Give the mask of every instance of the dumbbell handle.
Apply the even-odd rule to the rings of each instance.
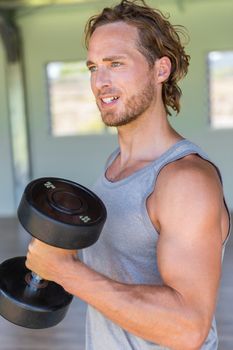
[[[39,275],[32,271],[25,276],[25,280],[28,285],[28,287],[31,291],[35,291],[39,289],[44,288],[48,285],[48,281],[43,279]]]
[[[32,271],[31,270],[32,281],[33,285],[35,283],[36,284],[40,283],[42,279],[40,276]]]

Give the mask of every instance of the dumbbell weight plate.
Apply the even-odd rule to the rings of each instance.
[[[0,266],[0,274],[1,278],[0,282],[1,286],[0,291],[0,314],[12,323],[28,328],[39,329],[51,327],[59,323],[65,316],[69,306],[72,300],[73,296],[68,293],[59,285],[53,282],[42,281],[40,286],[37,289],[28,283],[27,275],[30,279],[31,272],[25,267],[25,257],[17,257],[4,261]]]
[[[81,249],[89,246],[95,243],[98,239],[106,218],[106,210],[104,205],[100,199],[90,190],[74,182],[58,178],[41,178],[31,182],[26,188],[22,197],[18,210],[18,217],[22,225],[31,235],[48,244],[66,249]]]
[[[24,192],[18,210],[18,214],[19,220],[23,227],[33,236],[47,244],[65,249],[81,249],[89,246],[96,242],[100,234],[106,218],[106,210],[104,205],[100,199],[92,192],[86,188],[74,182],[57,178],[40,178],[29,183]],[[64,317],[72,298],[62,287],[53,282],[43,281],[36,282],[31,277],[31,273],[25,266],[25,257],[18,257],[7,260],[0,265],[0,314],[5,318],[11,322],[24,327],[33,328],[45,328],[53,326],[60,322]]]

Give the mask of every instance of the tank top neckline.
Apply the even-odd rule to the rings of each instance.
[[[120,148],[118,147],[110,156],[105,167],[104,173],[103,176],[103,183],[108,186],[113,187],[117,187],[122,185],[130,181],[134,178],[143,173],[149,169],[154,167],[159,164],[164,160],[179,147],[184,144],[189,144],[191,143],[187,139],[183,138],[171,146],[157,158],[148,164],[141,168],[137,170],[128,176],[120,180],[115,181],[111,181],[107,178],[106,174],[107,170],[120,153]]]

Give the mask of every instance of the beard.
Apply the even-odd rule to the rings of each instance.
[[[106,126],[115,127],[123,126],[132,122],[139,118],[150,106],[155,96],[155,86],[153,78],[150,78],[142,89],[135,94],[126,100],[124,107],[121,111],[117,112],[105,111],[101,111],[100,107],[97,105],[100,111],[101,115],[103,121]]]

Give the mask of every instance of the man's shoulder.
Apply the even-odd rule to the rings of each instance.
[[[158,182],[166,183],[166,185],[174,187],[175,183],[177,185],[182,184],[183,186],[198,183],[198,184],[205,183],[211,181],[219,183],[220,179],[216,167],[209,161],[196,154],[191,154],[172,162],[166,165],[161,171],[158,178]]]
[[[162,169],[158,177],[154,192],[154,194],[158,211],[162,215],[169,212],[183,211],[185,213],[188,208],[194,212],[201,209],[204,211],[214,203],[218,205],[222,197],[222,188],[219,176],[215,167],[212,163],[203,159],[197,155],[192,154],[171,163],[170,163]]]

